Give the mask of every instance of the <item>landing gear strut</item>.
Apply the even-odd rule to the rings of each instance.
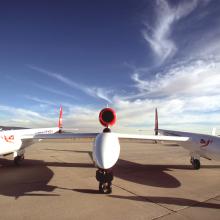
[[[24,159],[24,155],[23,154],[15,157],[14,158],[14,164],[17,166],[19,166]]]
[[[111,170],[98,169],[96,172],[96,178],[99,183],[99,192],[103,194],[110,194],[112,191],[112,186],[113,174]]]
[[[193,158],[195,157],[191,157],[190,161],[193,167],[193,168],[197,170],[200,169],[200,160],[198,159]]]

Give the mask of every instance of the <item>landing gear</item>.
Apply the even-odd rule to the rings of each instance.
[[[96,178],[99,183],[99,192],[103,194],[110,194],[112,191],[112,186],[113,174],[111,170],[98,169],[96,172]]]
[[[14,158],[14,164],[17,166],[19,166],[24,159],[24,155],[23,154],[15,157]]]
[[[100,182],[99,185],[99,192],[103,194],[109,194],[113,191],[112,190],[111,182],[108,182],[104,183]]]
[[[17,166],[19,166],[24,159],[24,155],[25,151],[24,149],[20,149],[20,150],[14,152],[13,154],[14,160],[14,164]]]
[[[195,157],[191,157],[190,161],[193,167],[193,168],[197,170],[200,169],[200,160],[198,159],[193,158]]]

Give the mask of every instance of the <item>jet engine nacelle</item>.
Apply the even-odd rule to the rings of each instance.
[[[98,167],[102,169],[108,169],[114,166],[117,161],[119,157],[120,151],[120,146],[118,136],[114,133],[108,132],[106,133],[102,133],[98,135],[97,136],[94,144],[93,151],[93,159]]]
[[[111,108],[105,108],[101,110],[99,116],[99,120],[101,124],[105,127],[113,126],[115,124],[116,120],[116,115],[115,111]]]

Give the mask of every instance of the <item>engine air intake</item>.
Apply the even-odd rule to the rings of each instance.
[[[102,109],[99,115],[99,120],[101,124],[105,127],[113,126],[115,124],[116,120],[116,114],[114,110],[110,108],[106,108]]]

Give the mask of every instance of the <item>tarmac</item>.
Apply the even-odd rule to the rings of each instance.
[[[167,220],[210,219],[215,220],[220,219],[220,162],[212,161],[201,159],[201,170],[193,170],[189,161],[189,153],[181,147],[173,145],[153,144],[148,144],[141,142],[131,142],[128,140],[121,144],[121,152],[119,160],[114,168],[113,192],[110,195],[98,193],[98,183],[95,177],[96,170],[91,159],[92,145],[92,141],[55,140],[57,141],[43,141],[35,144],[26,150],[25,159],[20,167],[14,167],[11,155],[0,159],[0,220],[14,219],[18,220],[43,219],[74,219],[85,220],[83,219],[107,220],[111,219],[118,220],[132,219],[133,220],[152,219]]]

